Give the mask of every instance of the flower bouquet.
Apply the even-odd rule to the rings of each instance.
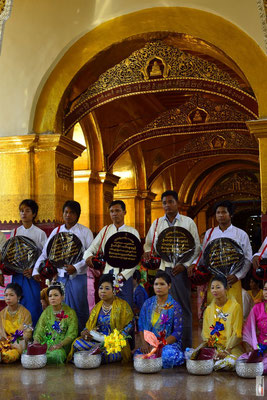
[[[144,340],[148,343],[153,347],[150,353],[137,355],[134,358],[134,367],[136,371],[143,373],[156,373],[162,369],[162,349],[167,343],[165,338],[166,334],[165,330],[161,331],[157,339],[156,335],[152,332],[145,330],[144,333]]]

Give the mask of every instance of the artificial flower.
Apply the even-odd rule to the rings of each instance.
[[[221,331],[225,329],[223,324],[221,322],[217,321],[216,322],[215,326],[213,325],[210,326],[210,330],[211,330],[210,334],[213,335],[217,335],[219,338],[220,334],[220,330]]]
[[[13,339],[9,342],[14,343],[16,342],[19,343],[20,340],[23,340],[23,330],[16,330],[14,334],[11,334],[12,338]]]
[[[61,321],[63,319],[69,318],[68,317],[67,313],[66,315],[63,309],[60,313],[56,314],[56,318],[57,318]]]

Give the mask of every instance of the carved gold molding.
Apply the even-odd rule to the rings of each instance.
[[[10,17],[13,0],[0,0],[0,50],[1,52],[1,47],[3,36],[4,27],[6,20]]]
[[[259,14],[261,20],[262,28],[264,36],[265,47],[266,53],[267,51],[267,0],[257,0],[257,6]]]

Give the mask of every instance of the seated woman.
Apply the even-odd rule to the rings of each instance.
[[[26,342],[31,339],[32,333],[31,327],[32,323],[31,313],[26,308],[19,304],[19,302],[22,297],[22,288],[16,283],[11,283],[6,286],[4,294],[6,306],[0,313],[0,352],[3,363],[12,363],[19,359],[26,346]],[[16,336],[16,332],[20,331],[21,335]]]
[[[182,310],[179,304],[168,293],[171,286],[171,279],[168,274],[163,271],[158,271],[155,278],[154,285],[154,291],[156,295],[146,300],[140,312],[138,324],[140,333],[141,343],[140,349],[136,350],[135,354],[149,353],[151,349],[150,345],[144,340],[144,330],[151,331],[158,337],[160,337],[160,333],[165,330],[166,334],[166,339],[167,345],[164,346],[162,352],[163,368],[171,368],[183,364],[184,358],[181,341],[182,335],[182,329],[183,325],[182,320]]]
[[[47,351],[47,364],[60,364],[64,363],[70,350],[72,342],[78,336],[78,321],[77,316],[74,310],[65,304],[63,303],[64,295],[64,288],[59,282],[54,283],[48,288],[47,292],[50,305],[44,310],[39,319],[34,332],[34,342],[42,344],[47,343],[48,350]]]
[[[247,353],[243,354],[239,359],[248,359],[251,354],[252,350],[258,350],[258,344],[260,348],[265,349],[263,361],[264,365],[264,374],[267,373],[267,314],[267,282],[265,282],[263,289],[263,302],[255,304],[249,315],[244,327],[243,332],[243,340],[245,343]]]
[[[250,290],[247,291],[247,292],[251,297],[254,303],[255,304],[259,303],[263,301],[263,292],[260,286],[261,286],[261,281],[258,280],[251,276],[250,281]]]
[[[105,335],[109,335],[115,328],[124,336],[128,336],[133,330],[133,313],[129,304],[125,301],[117,297],[113,293],[113,274],[103,274],[99,281],[99,286],[98,293],[101,300],[96,305],[93,309],[85,328],[81,333],[81,337],[77,338],[73,344],[72,349],[68,357],[69,361],[72,357],[74,352],[90,350],[97,343],[92,340],[90,333],[91,330],[96,330]],[[121,352],[113,354],[102,353],[102,363],[108,363],[123,360],[123,362],[127,362],[131,357],[131,353],[129,344],[127,340],[126,347],[122,348]]]
[[[216,276],[212,278],[211,285],[211,291],[213,298],[212,302],[206,309],[204,314],[203,323],[202,336],[205,342],[213,343],[217,350],[215,354],[215,361],[214,370],[224,369],[225,370],[234,370],[236,359],[241,355],[242,351],[240,345],[242,341],[242,321],[243,319],[241,306],[233,297],[227,298],[227,279],[221,276]]]

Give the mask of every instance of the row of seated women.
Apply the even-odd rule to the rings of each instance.
[[[64,293],[61,285],[55,284],[48,288],[49,305],[43,312],[33,333],[33,339],[35,343],[47,343],[47,359],[49,364],[59,364],[72,359],[75,351],[90,350],[96,344],[89,331],[96,330],[108,336],[115,328],[119,330],[123,336],[128,337],[134,333],[134,320],[132,311],[128,303],[113,295],[113,275],[107,274],[100,277],[99,288],[99,294],[100,300],[93,309],[85,328],[78,339],[78,323],[75,311],[63,303]],[[267,345],[267,281],[264,285],[263,291],[264,301],[254,306],[248,318],[243,331],[243,338],[247,353],[242,349],[242,313],[241,308],[234,298],[227,298],[227,281],[221,277],[213,277],[211,285],[213,300],[206,310],[204,316],[202,336],[204,341],[217,347],[215,358],[215,369],[234,369],[235,361],[239,356],[246,357],[251,350],[256,349],[258,344]],[[150,352],[151,348],[144,339],[144,330],[153,332],[159,339],[164,331],[166,343],[162,351],[163,367],[168,368],[184,364],[184,353],[181,346],[182,328],[182,313],[180,305],[169,295],[170,284],[170,278],[164,271],[158,271],[154,283],[155,296],[146,300],[141,310],[139,320],[139,334],[141,342],[137,349],[131,352],[129,343],[118,353],[112,354],[102,353],[102,363],[108,363],[121,360],[125,362],[130,360],[133,352],[137,354]],[[6,363],[14,362],[20,357],[32,335],[30,314],[19,302],[22,295],[21,289],[18,284],[9,284],[5,290],[5,299],[7,306],[0,314],[0,349],[2,361]],[[267,371],[267,358],[265,352],[265,374]]]

